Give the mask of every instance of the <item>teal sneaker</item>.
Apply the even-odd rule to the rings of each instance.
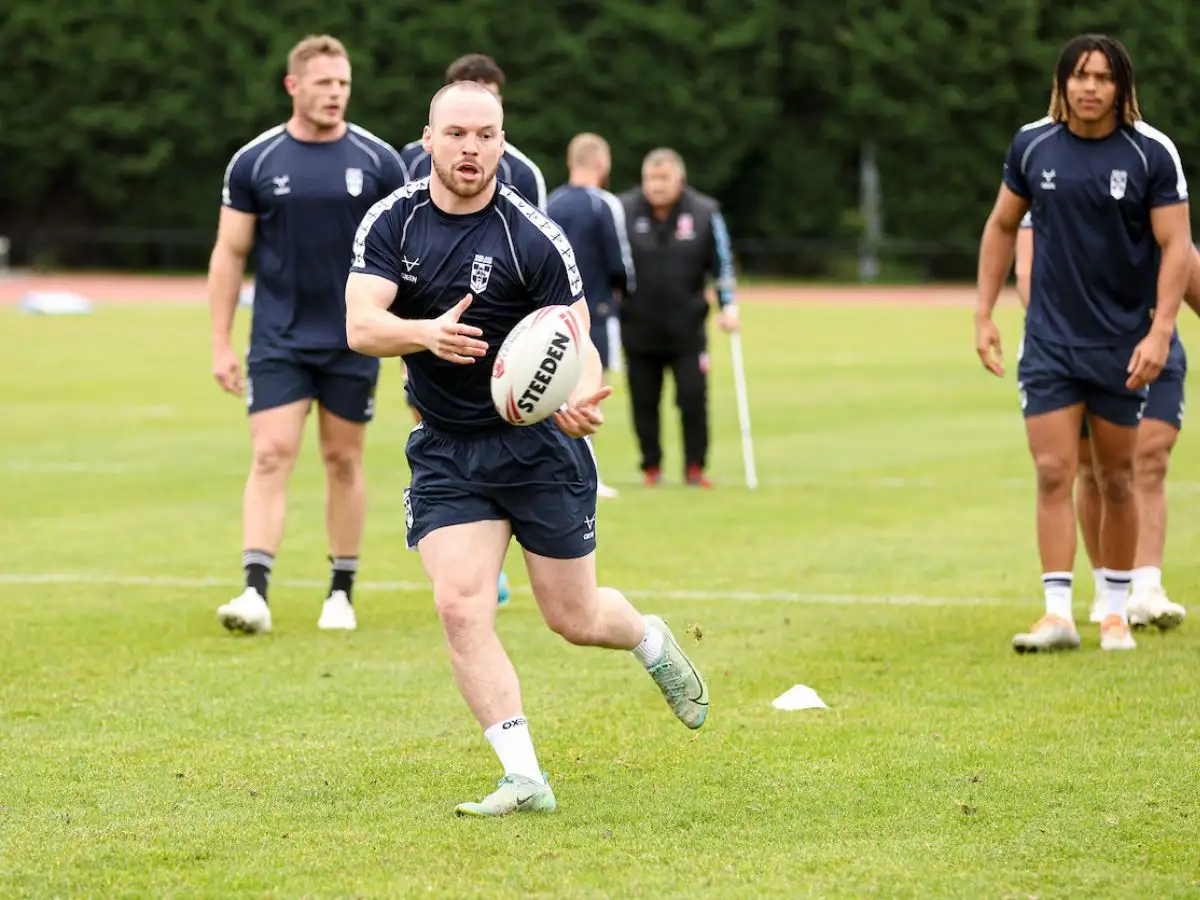
[[[510,584],[507,575],[502,571],[499,578],[498,587],[498,606],[506,605],[509,601],[511,593]]]
[[[648,671],[676,716],[689,728],[698,729],[704,724],[708,712],[709,700],[706,682],[676,640],[665,622],[657,616],[649,615],[644,617],[648,626],[660,630],[664,636],[664,648],[660,661],[649,667]]]
[[[497,817],[517,812],[535,812],[548,813],[556,811],[556,800],[549,783],[542,783],[521,775],[506,775],[500,781],[496,790],[479,802],[466,802],[458,805],[455,810],[456,816]]]

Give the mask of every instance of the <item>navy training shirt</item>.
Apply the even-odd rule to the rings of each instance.
[[[345,331],[345,284],[348,273],[347,258],[359,223],[372,205],[407,183],[407,172],[395,148],[352,123],[341,139],[325,142],[305,142],[292,137],[283,124],[268,130],[238,150],[229,161],[223,180],[222,205],[256,216],[255,245],[257,260],[249,356],[255,360],[294,350],[348,349]]]
[[[558,226],[506,184],[498,184],[494,199],[480,212],[458,215],[443,212],[431,201],[428,176],[412,182],[375,204],[363,219],[354,240],[351,271],[376,275],[397,284],[397,294],[388,311],[403,319],[432,319],[444,314],[470,293],[474,299],[459,321],[482,329],[489,352],[468,365],[443,360],[426,350],[404,356],[409,375],[407,389],[415,407],[433,428],[455,432],[487,431],[511,427],[497,414],[491,399],[491,371],[498,350],[510,331],[528,314],[543,306],[572,304],[584,298],[583,283],[570,242]]]
[[[506,141],[498,166],[497,180],[515,187],[522,197],[544,212],[547,201],[545,179],[540,169],[530,158]],[[400,153],[411,180],[431,176],[431,156],[423,148],[422,141],[418,140],[405,145]]]
[[[1177,150],[1168,137],[1145,123],[1123,126],[1102,139],[1086,139],[1073,135],[1064,125],[1045,118],[1021,127],[1012,141],[1004,165],[1004,184],[1017,195],[1030,200],[1035,245],[1026,331],[1044,340],[1072,346],[1133,347],[1147,334],[1156,302],[1160,252],[1150,221],[1151,209],[1188,200],[1187,182]]]
[[[612,315],[617,312],[613,297],[614,289],[628,293],[636,288],[636,280],[623,207],[616,196],[599,188],[562,185],[550,194],[547,203],[547,213],[562,229],[571,243],[578,263],[594,324],[599,317]]]

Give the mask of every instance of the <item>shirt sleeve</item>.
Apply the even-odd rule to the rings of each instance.
[[[725,221],[719,209],[714,209],[711,214],[711,228],[712,252],[710,265],[715,278],[715,285],[719,305],[722,309],[735,303],[736,278],[731,243]]]
[[[572,246],[564,233],[547,219],[548,228],[539,229],[533,257],[534,267],[529,283],[529,288],[535,308],[554,305],[571,305],[585,298],[582,280]]]
[[[1149,176],[1148,202],[1151,208],[1181,203],[1188,201],[1188,187],[1180,156],[1173,142],[1160,132],[1154,132],[1151,140],[1146,141]]]
[[[601,195],[604,202],[600,217],[600,228],[606,268],[612,287],[630,294],[636,287],[636,279],[623,206],[615,196],[608,192]]]
[[[355,272],[379,276],[397,284],[401,282],[400,273],[401,269],[399,239],[395,225],[396,217],[394,212],[396,201],[395,196],[390,196],[374,204],[364,216],[355,235],[352,251],[351,274]]]
[[[1021,140],[1019,135],[1013,139],[1006,155],[1003,172],[1003,183],[1015,194],[1026,199],[1032,199],[1032,192],[1022,168],[1022,156],[1024,152],[1026,142]]]
[[[514,187],[540,210],[544,212],[547,208],[547,192],[544,178],[539,168],[530,160],[520,159],[519,165],[513,166],[514,171],[513,175]]]
[[[240,152],[232,157],[224,173],[222,192],[222,205],[244,213],[256,214],[260,212],[255,193],[252,177],[254,161],[257,157],[250,153]]]
[[[402,187],[410,181],[410,175],[408,169],[399,152],[389,145],[384,145],[386,151],[380,155],[381,174],[384,192],[389,193]]]

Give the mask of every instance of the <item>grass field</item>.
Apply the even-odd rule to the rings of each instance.
[[[31,318],[0,308],[0,577],[6,598],[0,640],[0,897],[731,897],[1200,897],[1200,633],[1191,621],[1173,635],[1142,634],[1137,652],[1102,656],[1092,625],[1078,654],[1017,658],[1008,641],[1041,613],[1030,473],[1012,374],[1001,383],[979,369],[966,308],[758,306],[744,309],[745,341],[761,488],[744,490],[727,342],[713,342],[714,491],[640,489],[623,391],[614,396],[597,447],[606,479],[624,490],[600,508],[600,574],[649,610],[704,635],[687,643],[710,679],[712,715],[698,734],[681,727],[629,655],[569,648],[540,624],[514,552],[509,570],[518,589],[499,626],[524,682],[526,712],[561,805],[557,816],[488,821],[455,819],[454,804],[486,794],[501,773],[455,689],[418,559],[403,548],[404,441],[410,428],[395,364],[387,365],[367,456],[371,503],[358,597],[359,632],[320,634],[315,626],[327,577],[320,477],[311,431],[293,485],[289,525],[272,592],[276,632],[262,639],[233,638],[218,627],[214,612],[240,585],[240,493],[249,457],[243,412],[210,382],[205,311],[195,307],[102,308],[90,318]],[[1167,582],[1175,599],[1193,607],[1200,568],[1200,442],[1186,428],[1171,471]],[[785,713],[770,701],[796,682],[814,686],[831,708]],[[668,473],[678,482],[678,424],[667,406]],[[1080,558],[1076,610],[1085,623],[1092,582]],[[1011,367],[1020,327],[1011,307],[1002,316]],[[1186,320],[1183,336],[1200,347],[1200,323]]]

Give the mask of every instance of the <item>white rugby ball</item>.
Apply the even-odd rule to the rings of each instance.
[[[582,373],[581,323],[572,310],[563,304],[539,308],[521,320],[506,337],[493,364],[491,394],[495,408],[502,418],[510,424],[524,426],[535,424],[550,416],[564,405],[575,389]]]

